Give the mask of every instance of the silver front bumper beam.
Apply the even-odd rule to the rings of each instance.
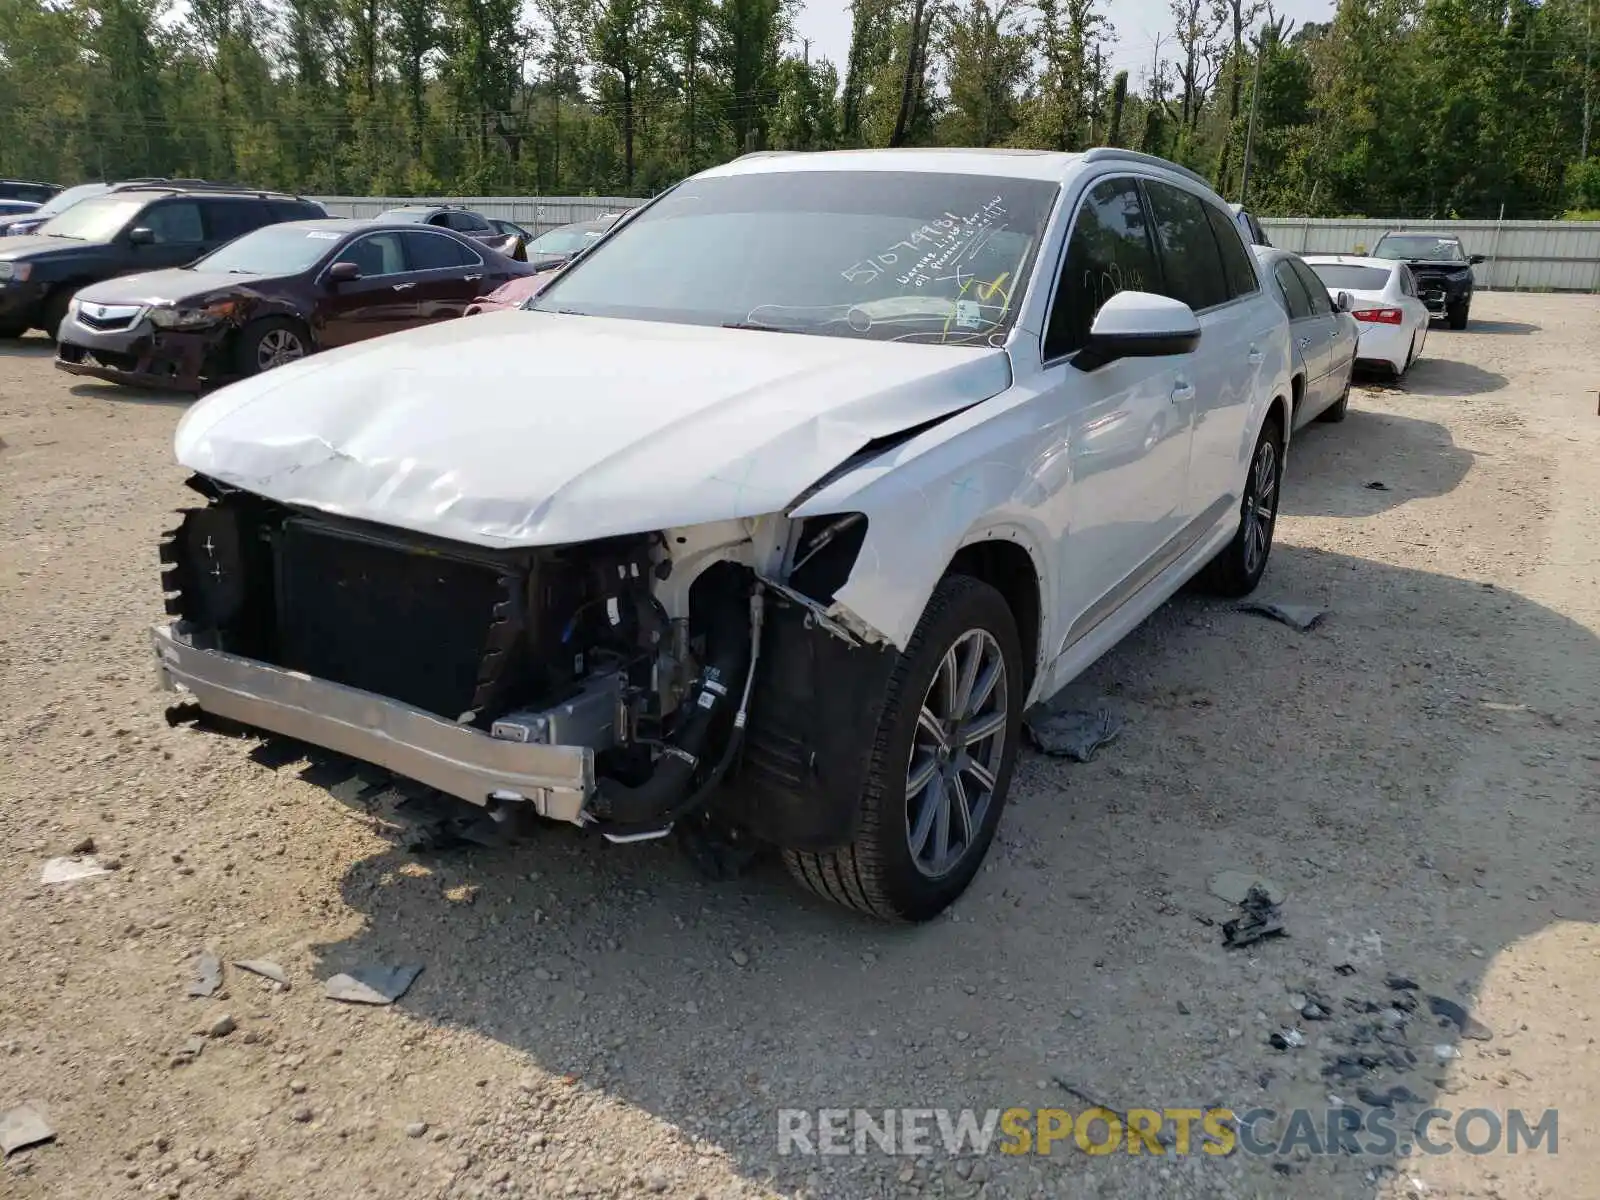
[[[588,747],[528,744],[492,738],[485,733],[377,695],[235,655],[191,646],[167,623],[151,630],[162,687],[190,694],[203,711],[369,762],[474,804],[519,799],[531,803],[542,816],[583,825],[583,806],[594,790],[594,752]]]

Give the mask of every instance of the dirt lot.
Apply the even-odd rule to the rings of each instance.
[[[1203,599],[1180,596],[1074,686],[1128,718],[1125,735],[1086,766],[1026,756],[991,863],[949,919],[909,932],[870,925],[802,896],[773,864],[734,884],[703,883],[667,844],[615,847],[553,829],[513,847],[409,850],[305,764],[262,765],[253,743],[165,727],[144,631],[160,615],[155,544],[186,497],[169,445],[183,403],[74,382],[54,371],[41,341],[0,346],[0,1112],[35,1096],[47,1103],[57,1141],[12,1155],[0,1173],[4,1197],[802,1196],[1600,1197],[1600,886],[1594,854],[1600,819],[1600,437],[1597,299],[1484,295],[1465,334],[1437,328],[1404,387],[1362,389],[1345,424],[1313,427],[1296,442],[1266,595],[1327,606],[1329,616],[1309,634]],[[1332,1095],[1360,1109],[1395,1085],[1400,1127],[1425,1108],[1559,1110],[1559,1152],[1422,1155],[1085,1155],[1068,1140],[1050,1156],[779,1156],[778,1108],[1047,1106],[1313,1108],[1319,1127]],[[1237,911],[1207,889],[1222,869],[1263,873],[1285,890],[1288,937],[1227,951],[1218,925]],[[400,961],[426,968],[394,1008],[347,1007],[322,997],[322,980],[354,965]],[[41,884],[41,865],[87,838],[121,869],[68,887]],[[187,998],[195,955],[210,945],[231,965],[217,997]],[[1466,1039],[1428,1014],[1429,993],[1465,1004],[1493,1039]],[[230,964],[271,958],[290,974],[286,992]],[[187,1062],[181,1050],[225,1013],[237,1027]],[[1307,1045],[1274,1050],[1268,1036],[1298,1022]],[[1332,1020],[1298,1019],[1290,1001],[1327,1001]]]

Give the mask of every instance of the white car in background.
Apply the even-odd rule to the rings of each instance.
[[[1351,381],[1361,327],[1351,314],[1338,308],[1336,301],[1305,261],[1294,252],[1257,245],[1252,249],[1270,283],[1268,288],[1281,301],[1290,318],[1290,334],[1294,357],[1294,430],[1315,419],[1331,423],[1342,421],[1348,413]]]
[[[1418,293],[1412,273],[1405,263],[1376,258],[1341,255],[1307,255],[1304,260],[1336,300],[1336,304],[1354,317],[1360,328],[1357,366],[1385,370],[1398,382],[1424,350],[1431,314]]]
[[[883,919],[928,920],[973,880],[1000,822],[1028,704],[1052,696],[1196,575],[1228,596],[1251,592],[1268,565],[1292,415],[1290,325],[1219,196],[1193,171],[1131,151],[1098,147],[1081,154],[984,150],[886,150],[749,155],[694,176],[652,199],[521,307],[360,342],[222,388],[190,408],[176,432],[176,452],[205,500],[161,548],[171,623],[153,632],[163,677],[199,710],[366,760],[495,812],[533,811],[626,843],[667,835],[777,846],[796,879],[824,897]]]

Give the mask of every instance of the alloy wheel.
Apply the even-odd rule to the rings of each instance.
[[[985,629],[969,629],[953,641],[936,670],[920,709],[906,776],[906,837],[911,859],[918,872],[931,880],[947,876],[960,865],[976,842],[991,805],[1006,745],[1008,691],[1005,660],[998,641]]]
[[[286,328],[274,328],[267,331],[257,344],[256,357],[258,369],[264,371],[305,357],[304,343],[294,331]]]
[[[1261,569],[1269,551],[1278,499],[1278,458],[1273,441],[1264,438],[1258,447],[1244,497],[1242,517],[1244,528],[1243,551],[1245,572],[1252,577]]]

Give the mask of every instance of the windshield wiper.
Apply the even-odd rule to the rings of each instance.
[[[790,334],[804,334],[806,331],[790,327],[784,327],[755,322],[732,322],[722,324],[721,328],[740,330],[771,332]]]

